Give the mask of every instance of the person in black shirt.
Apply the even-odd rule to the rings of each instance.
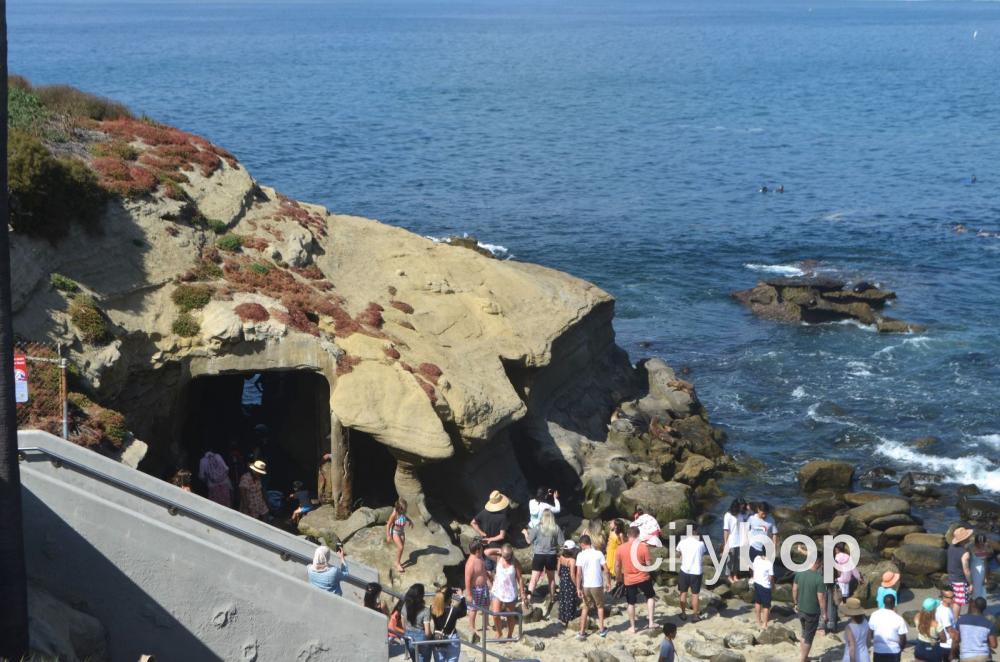
[[[461,644],[459,636],[456,631],[457,622],[467,614],[466,600],[462,593],[461,589],[453,589],[447,585],[439,588],[435,594],[431,606],[431,614],[434,631],[434,639],[446,642],[433,645],[435,660],[441,662],[460,662]],[[461,596],[457,602],[452,599],[453,594]]]
[[[499,550],[506,540],[506,533],[509,523],[510,500],[499,491],[494,490],[491,495],[483,510],[472,519],[471,526],[481,538],[486,555],[485,560],[488,572],[492,573],[495,568],[495,557],[499,555]],[[498,550],[491,554],[489,550]]]

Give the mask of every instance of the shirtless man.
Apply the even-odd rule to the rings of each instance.
[[[489,608],[490,600],[490,589],[484,557],[483,542],[478,538],[474,538],[469,547],[470,555],[466,561],[465,572],[465,589],[470,627],[473,634],[472,641],[476,642],[479,637],[476,627],[476,614]],[[488,615],[484,612],[483,617],[484,623],[488,623]]]

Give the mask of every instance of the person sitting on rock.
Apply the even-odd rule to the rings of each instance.
[[[293,481],[293,491],[288,497],[298,504],[292,515],[292,521],[297,524],[303,515],[313,510],[313,506],[311,497],[309,491],[305,489],[303,481]]]

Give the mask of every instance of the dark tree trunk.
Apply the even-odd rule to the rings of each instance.
[[[28,628],[25,561],[22,524],[21,493],[17,452],[17,430],[13,375],[13,337],[10,281],[11,277],[8,229],[7,146],[8,134],[6,1],[0,0],[0,47],[2,51],[2,90],[0,132],[0,150],[2,157],[0,196],[0,659],[20,660],[28,651]]]

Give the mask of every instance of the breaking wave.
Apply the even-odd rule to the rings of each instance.
[[[987,458],[979,455],[974,455],[958,458],[949,458],[925,454],[900,443],[880,437],[875,449],[876,453],[894,461],[921,468],[942,473],[947,481],[962,484],[975,484],[981,489],[993,492],[1000,492],[1000,469]]]
[[[777,274],[784,276],[804,276],[806,272],[802,269],[794,265],[783,265],[781,264],[771,265],[755,263],[747,263],[743,266],[752,271]]]

